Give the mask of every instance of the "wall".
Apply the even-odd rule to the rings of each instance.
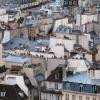
[[[67,50],[72,51],[74,47],[75,41],[70,39],[64,39],[52,37],[51,36],[50,41],[49,47],[55,46],[55,45],[59,44],[63,44]]]
[[[49,44],[50,47],[55,45],[59,43],[64,44],[66,49],[70,51],[73,50],[73,45],[77,43],[76,35],[74,34],[63,34],[60,33],[56,34],[56,36],[58,38],[50,38],[50,46]],[[90,39],[90,35],[88,34],[83,33],[82,35],[79,35],[79,44],[82,45],[83,48],[87,50],[89,50],[89,48],[88,43]],[[69,41],[68,39],[64,39],[64,36],[69,37]],[[68,45],[69,44],[71,45]]]
[[[87,71],[87,67],[84,60],[80,59],[68,59],[68,67],[74,70],[75,68],[76,70],[75,71],[79,72],[82,71]]]
[[[78,0],[79,2],[78,1],[79,5],[79,6],[84,7],[86,7],[88,2],[91,0]]]
[[[55,21],[55,23],[54,27],[53,32],[55,32],[59,25],[63,25],[67,26],[68,22],[68,18],[67,17],[65,18],[59,19]]]
[[[50,48],[52,49],[49,51],[54,52],[54,55],[58,58],[64,58],[64,46],[61,46],[57,45]]]
[[[100,61],[100,45],[97,46],[98,53],[96,55],[96,61]]]
[[[89,96],[89,94],[77,93],[71,92],[73,93],[69,92],[63,92],[62,100],[66,100],[66,94],[69,94],[69,100],[72,100],[72,95],[76,95],[76,100],[79,100],[79,96],[82,96],[84,98],[81,100],[86,100],[86,97],[90,97],[90,99],[88,100],[94,100],[92,99],[96,97],[96,100],[100,100],[99,96],[94,96],[90,94]]]
[[[6,14],[4,15],[0,15],[0,22],[8,23],[8,15]]]
[[[76,17],[76,25],[78,26],[83,25],[90,22],[96,21],[97,23],[98,19],[98,15],[96,14],[80,14],[82,15],[77,14]]]
[[[6,68],[10,68],[14,65],[21,66],[23,66],[23,64],[21,64],[10,62],[5,61],[5,66]]]
[[[59,100],[62,100],[62,95],[53,94],[45,93],[42,92],[41,95],[41,100],[58,100],[57,97],[58,96],[59,96]],[[64,100],[65,100],[65,99],[64,98]]]
[[[31,82],[33,86],[37,86],[37,83],[34,77],[33,68],[23,68],[23,73],[24,71],[26,75],[27,75]]]
[[[49,76],[50,75],[52,70],[54,70],[57,66],[61,64],[65,64],[65,59],[48,59],[48,64],[47,68],[48,68],[47,72],[47,76]],[[63,67],[63,66],[62,65],[62,67]]]
[[[55,90],[62,90],[62,83],[52,82],[48,81],[46,82],[47,90],[51,89],[52,91],[52,89]],[[56,89],[55,84],[58,84],[58,89]]]
[[[45,71],[45,77],[48,77],[51,73],[51,71],[55,69],[59,64],[65,64],[65,60],[63,59],[52,58],[50,59],[45,60],[44,58],[32,57],[32,64],[36,64],[41,63],[44,68],[48,67],[47,68],[47,71]]]

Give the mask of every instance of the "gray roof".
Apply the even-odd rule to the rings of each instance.
[[[31,19],[27,19],[22,23],[21,27],[36,27],[38,25],[38,21]]]
[[[30,60],[27,58],[26,58],[19,56],[13,56],[11,55],[6,58],[6,62],[12,62],[16,63],[23,64],[28,61]]]
[[[73,76],[69,76],[63,79],[63,81],[65,81],[77,83],[89,84],[94,85],[100,85],[100,79],[91,79],[89,73],[85,72],[82,72]]]
[[[49,39],[41,39],[34,41],[30,41],[29,39],[19,38],[15,38],[11,40],[5,44],[4,45],[5,48],[8,49],[12,49],[10,50],[16,49],[20,47],[20,45],[28,45],[28,49],[27,47],[28,51],[35,51],[35,46],[39,45],[40,44],[45,45],[43,46],[48,46],[49,44]]]
[[[95,46],[96,45],[100,44],[100,38],[97,39],[97,37],[94,41]]]

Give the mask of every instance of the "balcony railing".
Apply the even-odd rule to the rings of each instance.
[[[77,94],[89,95],[94,96],[100,95],[99,93],[97,94],[91,93],[81,92],[68,90],[63,90],[63,92],[65,92]]]

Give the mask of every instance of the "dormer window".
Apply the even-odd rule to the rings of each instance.
[[[59,79],[59,74],[55,74],[55,79]]]
[[[84,91],[83,90],[84,85],[82,84],[80,84],[80,92]]]
[[[58,90],[58,83],[55,83],[55,89]]]
[[[6,95],[6,92],[0,92],[0,96],[3,97],[7,96]]]
[[[97,86],[93,85],[95,86],[92,87],[93,93],[97,93]]]

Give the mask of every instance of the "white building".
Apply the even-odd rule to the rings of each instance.
[[[6,14],[6,9],[4,8],[0,8],[0,22],[8,23],[8,14]]]
[[[74,48],[75,40],[71,39],[65,39],[53,37],[50,37],[50,42],[49,47],[51,48],[57,45],[63,45],[68,51],[72,51]],[[59,51],[59,50],[57,52],[61,53]]]
[[[87,61],[89,60],[84,59],[83,55],[81,54],[76,54],[76,55],[68,59],[68,68],[70,71],[77,72],[87,71],[90,66],[91,63],[92,65],[92,62]]]

